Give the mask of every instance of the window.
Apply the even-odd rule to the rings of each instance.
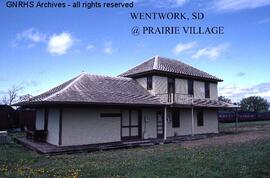
[[[168,78],[168,93],[175,93],[175,79],[173,78]]]
[[[152,76],[147,76],[147,90],[152,90]]]
[[[203,126],[204,124],[204,122],[203,111],[198,111],[197,114],[197,126]]]
[[[179,110],[175,109],[173,110],[172,111],[172,127],[175,128],[179,128],[180,126],[180,114]]]
[[[194,94],[193,81],[194,80],[188,80],[188,93],[189,95],[193,95]]]
[[[121,117],[121,113],[102,113],[101,112],[100,117]]]
[[[209,82],[205,82],[205,98],[210,98],[210,86]]]
[[[121,140],[128,140],[141,138],[141,132],[142,134],[141,127],[141,112],[137,110],[124,110],[122,111],[121,124]]]

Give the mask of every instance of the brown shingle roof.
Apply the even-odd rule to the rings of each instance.
[[[170,59],[162,57],[156,56],[145,62],[121,74],[118,76],[129,77],[133,77],[141,75],[145,73],[158,72],[164,72],[172,74],[180,75],[188,77],[191,77],[203,79],[215,81],[222,81],[222,80],[205,72],[195,68],[191,66],[177,60]]]
[[[19,103],[19,105],[44,102],[49,103],[87,103],[118,104],[127,104],[158,105],[162,104],[159,98],[152,95],[146,90],[141,86],[134,79],[123,77],[114,77],[95,75],[86,74],[82,74],[48,91],[42,94],[32,98],[29,102],[23,103]]]

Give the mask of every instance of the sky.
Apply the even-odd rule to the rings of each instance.
[[[60,84],[84,72],[104,75],[115,76],[157,55],[179,60],[225,80],[219,84],[219,94],[230,98],[234,101],[238,101],[242,98],[253,95],[262,96],[270,101],[270,59],[270,0],[236,0],[208,0],[134,0],[134,8],[93,8],[89,9],[83,8],[6,8],[6,0],[2,0],[0,4],[0,21],[1,25],[0,32],[0,97],[6,94],[7,90],[17,84],[24,88],[20,94],[27,94],[36,95]],[[183,34],[159,35],[132,35],[131,30],[134,26],[138,27],[149,26],[200,26],[204,27],[211,26],[224,26],[224,35],[187,35]],[[133,20],[129,15],[133,12],[183,12],[189,14],[193,12],[203,12],[205,17],[202,21],[169,20]],[[120,0],[117,2],[131,2],[126,0]],[[53,2],[61,2],[56,0]]]

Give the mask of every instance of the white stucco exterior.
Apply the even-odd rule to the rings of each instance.
[[[48,109],[48,129],[47,142],[54,145],[58,145],[59,141],[59,123],[60,113],[60,109],[58,108],[50,108],[52,109]]]
[[[168,81],[167,77],[157,76],[153,76],[153,87],[152,91],[153,89],[152,93],[155,94],[163,94],[167,93]]]
[[[201,81],[194,81],[194,98],[199,99],[204,99],[205,97],[205,83]],[[211,93],[211,90],[210,91]]]
[[[218,133],[218,118],[217,110],[203,110],[204,120],[204,125],[202,126],[197,126],[197,110],[194,110],[195,122],[195,134],[199,134],[212,133]]]
[[[143,78],[137,78],[136,80],[140,85],[146,89],[147,89],[147,78],[145,77],[141,77]]]
[[[192,133],[191,109],[179,109],[180,111],[180,127],[178,128],[173,128],[172,126],[172,122],[171,113],[170,111],[168,112],[167,127],[167,137],[179,136],[186,135],[191,135]],[[218,125],[217,110],[203,110],[204,116],[204,125],[199,127],[197,125],[197,111],[198,110],[194,109],[194,134],[214,133],[218,133]]]
[[[188,94],[188,87],[187,80],[185,79],[176,78],[175,81],[175,92],[177,93],[184,94]]]
[[[151,93],[155,95],[162,94],[166,94],[168,90],[167,88],[168,86],[167,81],[168,83],[168,78],[164,76],[153,76],[152,81],[152,90],[147,90]],[[179,78],[175,78],[175,93],[184,95],[188,95],[188,80],[186,79]],[[205,83],[204,81],[200,81],[194,80],[194,98],[200,99],[204,99],[205,97]],[[214,83],[210,82],[210,99],[214,99],[215,100],[218,98],[217,83]],[[136,79],[137,82],[146,89],[147,89],[147,79],[146,77],[142,77]]]
[[[47,142],[54,145],[65,146],[80,145],[104,143],[121,141],[121,117],[101,117],[100,113],[121,113],[122,117],[122,124],[126,125],[130,124],[124,122],[128,121],[129,114],[129,110],[111,109],[80,108],[62,108],[62,145],[59,145],[60,108],[48,108],[48,131]],[[191,108],[179,108],[180,114],[180,128],[172,128],[172,114],[170,108],[168,111],[166,133],[167,137],[179,136],[192,134],[191,112]],[[151,108],[141,108],[141,138],[144,139],[157,138],[157,112],[164,112],[164,108],[157,109]],[[217,110],[205,109],[203,110],[204,120],[204,125],[199,127],[197,124],[197,110],[194,108],[194,134],[218,133],[218,127]],[[44,110],[40,108],[37,112],[37,125],[41,130],[44,127],[42,119],[44,118]],[[139,120],[138,110],[131,110],[131,125],[137,125]],[[131,130],[131,136],[135,136],[138,130],[138,129]],[[128,136],[128,132],[123,129],[122,132],[122,136]]]
[[[167,137],[170,137],[184,135],[190,135],[191,133],[191,109],[180,109],[180,127],[178,128],[173,128],[172,125],[172,118],[170,110],[168,113],[167,126]]]
[[[210,83],[210,99],[212,99],[217,100],[218,98],[218,94],[217,83]]]
[[[143,109],[142,112],[142,136],[144,139],[155,138],[157,137],[157,132],[156,115],[158,110],[154,109]]]
[[[79,145],[90,144],[101,143],[121,141],[120,130],[120,126],[121,122],[120,117],[100,117],[100,113],[120,113],[120,110],[114,109],[111,110],[107,109],[102,109],[80,108],[63,108],[62,129],[62,146]]]

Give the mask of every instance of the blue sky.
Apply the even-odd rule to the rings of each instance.
[[[269,69],[270,63],[269,59],[270,49],[270,0],[253,1],[249,0],[240,0],[236,1],[230,0],[210,1],[194,0],[165,0],[161,1],[147,0],[135,0],[135,8],[129,9],[27,9],[23,8],[19,9],[5,7],[5,1],[1,1],[0,6],[1,27],[0,32],[1,36],[0,45],[0,95],[4,95],[7,89],[14,85],[21,85],[25,88],[20,94],[29,94],[35,95],[47,90],[79,74],[83,71],[88,73],[115,76],[140,63],[156,55],[177,59],[223,79],[225,81],[219,84],[219,93],[235,100],[251,95],[258,95],[270,99],[270,73]],[[166,26],[225,26],[225,35],[148,35],[132,36],[131,31],[133,26]],[[129,17],[131,12],[184,12],[188,13],[199,10],[205,14],[205,19],[201,21],[139,20],[133,20]]]

